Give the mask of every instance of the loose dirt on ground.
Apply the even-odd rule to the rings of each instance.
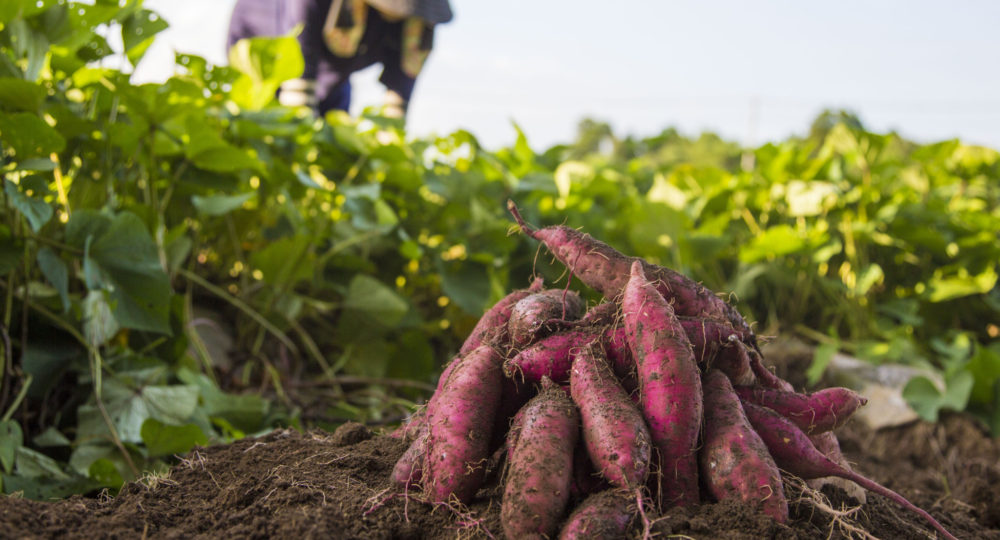
[[[57,502],[40,502],[11,497],[0,498],[0,538],[296,538],[423,539],[503,537],[499,521],[500,492],[495,474],[468,509],[427,505],[395,491],[388,479],[393,466],[406,447],[404,442],[371,432],[360,424],[346,424],[335,432],[285,430],[227,445],[195,449],[164,475],[125,485],[118,497],[77,497]],[[900,493],[929,512],[959,538],[1000,538],[1000,440],[991,438],[968,415],[951,414],[937,424],[919,422],[875,432],[854,421],[837,431],[844,452],[858,471]],[[863,506],[836,487],[825,487],[819,492],[803,489],[804,483],[793,480],[786,482],[792,520],[783,526],[740,504],[705,504],[692,509],[675,509],[658,519],[652,530],[659,537],[749,539],[883,538],[888,539],[934,538],[932,531],[918,518],[881,497],[870,494]]]

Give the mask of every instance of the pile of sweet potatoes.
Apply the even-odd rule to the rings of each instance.
[[[922,516],[940,535],[953,538],[934,518],[892,491],[853,472],[840,452],[833,429],[843,424],[865,400],[846,388],[830,388],[809,394],[799,393],[764,366],[754,333],[740,314],[713,292],[673,270],[632,257],[565,225],[532,230],[510,202],[509,208],[524,233],[544,244],[581,282],[601,293],[606,301],[588,309],[578,294],[568,289],[545,289],[539,278],[526,289],[510,293],[483,316],[455,358],[446,367],[429,402],[393,434],[413,442],[392,471],[395,483],[431,503],[457,504],[468,503],[482,486],[487,470],[502,470],[501,522],[507,538],[620,538],[633,526],[648,529],[651,517],[673,506],[697,505],[704,501],[740,499],[782,523],[789,518],[782,477],[785,473],[808,479],[841,477],[889,498]]]

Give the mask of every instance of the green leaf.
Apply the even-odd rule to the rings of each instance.
[[[82,314],[84,335],[91,345],[98,346],[105,344],[116,335],[120,328],[118,321],[114,316],[106,298],[106,293],[102,290],[90,290],[82,303]]]
[[[23,445],[23,433],[20,426],[16,421],[10,420],[0,422],[0,462],[5,472],[10,473],[14,466],[18,449]]]
[[[973,375],[967,371],[962,370],[946,380],[945,389],[943,393],[928,377],[920,376],[912,378],[905,386],[902,393],[904,398],[911,407],[924,419],[931,422],[937,422],[940,410],[945,409],[956,411],[964,411],[967,404],[974,384]]]
[[[53,207],[43,200],[25,194],[20,191],[19,186],[9,180],[5,180],[5,192],[11,205],[15,207],[28,221],[33,231],[37,232],[51,219],[54,214]]]
[[[144,422],[149,418],[153,418],[165,424],[178,425],[190,422],[198,404],[199,388],[191,385],[146,385],[136,389],[108,376],[104,381],[103,389],[105,408],[121,440],[130,443],[142,443],[141,429]],[[93,404],[80,405],[77,412],[79,420],[77,436],[78,441],[99,440],[109,437],[108,431],[99,409]],[[80,463],[82,467],[89,466],[89,461],[85,464]]]
[[[3,276],[18,268],[24,253],[23,245],[20,239],[15,239],[5,225],[0,225],[0,276]]]
[[[44,477],[31,477],[3,475],[3,482],[4,494],[20,493],[23,498],[40,501],[52,501],[64,499],[74,494],[86,493],[101,487],[90,479],[76,476],[64,480]]]
[[[805,239],[789,225],[777,225],[768,229],[761,234],[754,237],[752,241],[741,248],[739,255],[740,261],[744,263],[751,263],[783,256],[800,251],[807,245]]]
[[[175,425],[184,423],[193,415],[198,403],[199,391],[198,387],[190,385],[164,385],[160,386],[146,386],[142,388],[141,397],[147,408],[151,417],[165,423]]]
[[[356,274],[350,282],[343,304],[344,309],[363,314],[386,327],[393,327],[401,321],[409,309],[408,303],[392,289],[376,279],[362,274]]]
[[[192,195],[192,204],[200,213],[212,216],[219,216],[224,215],[243,206],[243,204],[255,196],[257,192],[250,192],[237,195],[228,196],[224,195],[215,195],[204,197],[197,195]]]
[[[409,330],[398,337],[399,346],[394,349],[391,359],[388,363],[386,375],[390,376],[415,380],[425,379],[434,371],[436,355],[426,333],[421,330]]]
[[[291,286],[300,281],[308,279],[313,273],[313,261],[309,251],[311,241],[307,236],[299,235],[298,236],[281,238],[255,253],[251,257],[251,265],[262,272],[264,281],[273,285],[284,288]]]
[[[259,161],[250,155],[246,151],[231,145],[225,145],[208,148],[192,156],[193,163],[198,167],[207,170],[218,172],[231,172],[246,169],[260,170],[261,166]]]
[[[70,308],[69,290],[68,289],[69,279],[68,269],[64,261],[49,247],[42,247],[37,254],[37,262],[42,273],[47,280],[58,292],[63,304],[63,311],[68,312]]]
[[[46,95],[45,89],[37,83],[16,78],[8,77],[0,77],[0,105],[11,108],[32,113],[37,113],[45,99]]]
[[[123,327],[161,333],[170,335],[169,314],[169,305],[171,293],[169,279],[160,262],[158,251],[142,220],[133,213],[123,212],[113,219],[106,232],[95,240],[90,250],[90,255],[111,280],[114,287],[111,292],[114,316]]]
[[[818,383],[834,355],[838,352],[839,348],[838,343],[824,343],[816,347],[812,363],[806,372],[808,385],[812,386]]]
[[[229,51],[229,62],[232,67],[241,72],[242,76],[233,83],[229,96],[241,107],[253,110],[259,109],[272,102],[281,83],[302,76],[304,63],[300,47],[295,37],[287,36],[276,38],[255,38],[239,40]]]
[[[0,23],[6,23],[17,17],[27,18],[42,12],[53,6],[59,0],[4,0],[0,5]]]
[[[65,231],[67,243],[79,249],[85,249],[87,238],[95,239],[101,237],[111,227],[112,218],[94,209],[80,209],[73,212],[69,220],[66,225]]]
[[[23,446],[17,449],[15,470],[17,474],[21,476],[33,478],[41,477],[54,478],[62,480],[67,480],[71,478],[62,468],[57,461],[39,452]]]
[[[975,354],[969,360],[967,368],[972,375],[974,380],[971,396],[971,400],[976,403],[985,404],[991,403],[998,387],[1000,379],[1000,345],[995,344],[989,347],[979,347]],[[1000,402],[993,404],[1000,412]]]
[[[201,408],[205,414],[213,419],[223,419],[225,424],[245,432],[257,432],[263,427],[262,423],[269,410],[269,403],[259,396],[252,394],[238,395],[228,394],[222,391],[204,373],[197,373],[182,367],[177,374],[179,379],[189,385],[196,386],[200,391],[202,403]]]
[[[971,295],[988,293],[997,284],[998,275],[995,268],[990,267],[976,275],[971,275],[963,268],[959,270],[955,276],[945,277],[936,272],[934,276],[928,283],[928,299],[932,302],[942,302]]]
[[[130,62],[134,65],[138,64],[148,48],[153,42],[155,35],[168,28],[167,22],[150,10],[140,9],[121,21],[121,28],[124,47]]]
[[[36,436],[32,439],[33,444],[39,447],[45,448],[58,447],[67,447],[71,446],[72,442],[56,428],[52,426],[50,426],[41,433]]]
[[[816,216],[836,206],[838,191],[833,183],[814,180],[810,181],[792,180],[785,187],[785,195],[788,206],[788,215],[794,217]]]
[[[86,358],[85,351],[76,341],[49,335],[31,339],[21,358],[22,368],[26,374],[30,374],[33,378],[33,382],[28,392],[29,397],[41,399],[53,387],[59,382],[61,374],[77,360],[82,362]]]
[[[872,263],[861,272],[857,277],[855,288],[855,294],[862,296],[867,295],[871,288],[884,280],[884,273],[880,265],[876,263]]]
[[[49,158],[46,157],[42,158],[33,158],[21,161],[17,163],[16,171],[46,172],[55,170],[57,164]]]
[[[489,273],[484,266],[467,261],[459,263],[439,263],[438,268],[441,278],[441,286],[445,294],[460,307],[468,313],[478,317],[483,313],[490,296]]]
[[[10,114],[0,114],[0,138],[2,138],[3,144],[12,150],[16,159],[21,160],[47,156],[52,153],[57,153],[63,150],[65,146],[65,140],[59,133],[36,114],[23,112]]]
[[[141,431],[142,439],[146,446],[148,452],[151,457],[168,456],[188,453],[195,445],[204,445],[208,443],[208,438],[196,424],[188,424],[177,426],[167,425],[151,417],[143,423]]]
[[[37,31],[24,19],[16,19],[9,22],[4,29],[9,36],[10,49],[18,63],[22,66],[24,79],[33,81],[37,79],[45,65],[49,50],[49,43],[45,33]]]
[[[101,485],[114,488],[121,487],[124,483],[124,479],[113,462],[106,458],[100,458],[91,463],[88,469],[88,477]]]
[[[938,418],[938,414],[942,401],[942,393],[934,383],[928,378],[922,376],[918,376],[911,379],[906,385],[903,390],[903,396],[906,401],[917,413],[922,418],[931,422],[936,422]]]

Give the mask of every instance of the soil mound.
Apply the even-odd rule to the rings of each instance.
[[[428,505],[394,491],[389,480],[390,471],[407,444],[383,435],[374,435],[361,425],[347,424],[334,433],[282,431],[228,445],[196,449],[166,474],[126,485],[117,497],[87,498],[79,496],[59,502],[39,502],[10,497],[0,499],[0,538],[413,538],[501,538],[496,479],[464,510]],[[938,518],[952,532],[961,538],[1000,538],[1000,441],[988,437],[968,416],[951,415],[935,426],[920,422],[875,433],[854,422],[839,431],[843,449],[859,471],[897,491]],[[837,487],[825,487],[821,493],[803,491],[801,482],[786,484],[792,518],[789,525],[780,525],[748,508],[728,503],[673,510],[656,522],[653,530],[661,536],[680,535],[696,538],[759,538],[798,539],[863,537],[865,532],[879,538],[933,538],[923,521],[874,494],[861,506]]]

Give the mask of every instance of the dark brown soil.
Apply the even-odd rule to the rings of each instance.
[[[116,498],[77,498],[56,502],[37,502],[14,497],[0,498],[0,538],[456,538],[502,538],[499,520],[499,491],[494,477],[470,507],[462,512],[443,506],[432,507],[394,491],[389,480],[391,468],[407,446],[401,441],[369,432],[361,426],[349,423],[334,433],[281,431],[259,438],[192,451],[164,477],[127,485]],[[875,433],[854,422],[837,431],[844,451],[858,471],[895,490],[935,516],[958,538],[1000,538],[1000,440],[992,439],[969,417],[951,414],[935,425],[920,422]],[[918,518],[875,494],[861,507],[838,488],[824,487],[825,503],[803,494],[801,482],[791,481],[785,484],[791,502],[791,523],[783,526],[739,504],[705,504],[694,509],[675,509],[656,521],[653,531],[658,537],[799,539],[863,537],[865,533],[885,539],[934,538],[932,531]]]

